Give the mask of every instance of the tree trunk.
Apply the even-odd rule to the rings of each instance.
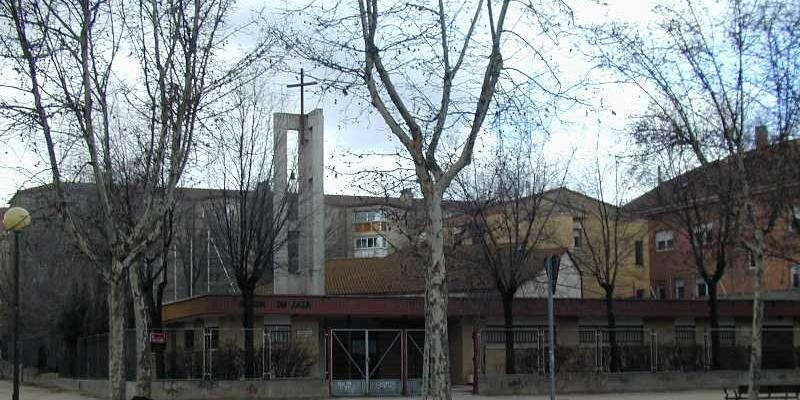
[[[506,374],[516,374],[515,355],[515,341],[513,318],[513,305],[514,295],[512,292],[510,295],[506,294],[502,295],[505,329],[505,354]]]
[[[130,266],[129,275],[129,279],[133,294],[133,311],[135,323],[136,363],[136,392],[138,396],[149,398],[151,397],[152,365],[151,364],[151,346],[150,339],[151,323],[146,291],[151,290],[142,279],[141,262],[135,262]]]
[[[125,353],[124,349],[125,337],[125,310],[126,304],[125,297],[124,270],[122,265],[119,261],[113,260],[111,269],[109,283],[109,361],[109,386],[110,390],[109,397],[110,400],[126,400],[125,391],[126,376],[125,365]]]
[[[751,342],[751,348],[750,363],[748,375],[748,399],[753,400],[758,398],[760,387],[760,379],[762,359],[762,331],[764,307],[763,300],[761,296],[762,292],[764,268],[763,243],[764,233],[758,228],[755,233],[755,249],[754,253],[756,268],[754,283],[753,298],[753,312]]]
[[[425,338],[423,374],[423,399],[447,400],[451,399],[450,390],[448,332],[447,319],[448,297],[444,252],[442,198],[442,194],[424,190],[428,222],[428,242],[430,246],[430,264],[426,269],[425,314]]]
[[[142,293],[147,308],[150,332],[159,333],[164,333],[162,318],[163,295],[166,284],[165,281],[155,285],[153,283],[154,279],[149,279],[142,287],[150,288],[154,286],[154,290],[143,290]],[[157,379],[165,379],[165,359],[164,355],[165,345],[151,346],[150,351],[154,358],[151,368],[155,370],[153,376]]]
[[[715,370],[720,368],[720,338],[719,325],[717,289],[718,283],[716,280],[711,282],[707,282],[709,291],[708,295],[709,315],[711,334],[710,336],[711,340],[711,369]]]
[[[616,322],[614,308],[613,291],[606,289],[605,294],[605,300],[607,312],[608,337],[610,349],[610,372],[618,372],[621,370],[619,349],[616,337]]]
[[[150,312],[151,324],[151,329],[156,332],[163,332],[163,325],[161,312],[163,304],[163,294],[165,285],[159,285],[157,288],[156,298],[155,298]],[[160,346],[154,350],[155,356],[155,375],[157,379],[165,379],[165,363],[164,346]]]
[[[254,317],[254,290],[250,288],[241,288],[242,308],[242,323],[244,331],[244,351],[245,373],[245,377],[250,378],[255,378],[254,351],[254,339],[253,335]]]

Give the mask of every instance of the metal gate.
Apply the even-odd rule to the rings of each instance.
[[[416,394],[421,386],[421,379],[424,332],[419,330],[381,329],[332,329],[326,334],[327,372],[330,394],[334,396],[399,395]]]

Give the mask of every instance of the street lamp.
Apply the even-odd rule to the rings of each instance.
[[[20,376],[18,354],[19,318],[19,275],[20,253],[19,247],[20,239],[20,232],[27,228],[31,222],[30,214],[24,208],[18,207],[11,207],[5,213],[3,217],[3,225],[6,231],[14,233],[14,263],[13,274],[14,286],[13,305],[12,342],[13,349],[12,353],[13,371],[13,387],[12,400],[19,400],[19,388]]]

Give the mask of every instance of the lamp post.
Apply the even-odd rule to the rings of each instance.
[[[31,222],[30,214],[24,208],[18,207],[11,207],[5,213],[3,217],[3,225],[6,231],[14,233],[14,253],[13,278],[14,282],[13,299],[12,339],[13,385],[12,400],[19,400],[19,384],[20,380],[19,361],[18,347],[19,325],[19,286],[20,242],[20,232],[27,228]]]

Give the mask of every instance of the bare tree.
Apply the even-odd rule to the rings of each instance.
[[[545,198],[547,190],[562,183],[552,180],[559,173],[544,161],[541,153],[534,154],[535,148],[521,140],[502,144],[484,167],[476,165],[471,174],[462,174],[456,181],[456,198],[465,201],[463,235],[472,240],[472,244],[483,261],[476,268],[484,269],[493,280],[502,302],[505,328],[505,361],[507,375],[516,373],[514,342],[514,320],[513,303],[519,289],[525,284],[535,280],[541,261],[533,257],[538,247],[551,243],[554,238],[550,220],[556,205]]]
[[[706,285],[711,338],[711,367],[715,369],[720,368],[720,341],[718,299],[720,284],[727,270],[731,265],[734,252],[739,248],[739,224],[741,220],[741,205],[739,201],[740,190],[736,185],[737,181],[730,178],[735,175],[731,163],[714,163],[707,169],[686,170],[691,168],[679,157],[665,157],[662,163],[666,179],[650,192],[627,207],[632,212],[638,213],[665,223],[687,239],[691,251],[686,263],[687,269]]]
[[[151,2],[120,3],[100,1],[62,2],[41,2],[22,0],[4,0],[0,5],[0,16],[10,28],[10,35],[3,38],[3,57],[17,75],[20,83],[1,109],[17,123],[16,129],[31,129],[35,134],[37,147],[44,149],[58,200],[58,208],[66,229],[83,253],[97,264],[109,286],[110,340],[109,365],[110,399],[125,399],[124,328],[124,280],[129,269],[131,279],[138,279],[139,258],[160,233],[163,214],[174,204],[176,188],[186,168],[195,140],[199,117],[210,94],[226,84],[263,50],[261,43],[231,68],[218,70],[214,63],[216,51],[231,36],[224,23],[233,5],[229,0],[208,0],[178,4]],[[63,166],[68,162],[91,171],[97,202],[96,212],[101,215],[104,239],[110,254],[110,262],[102,262],[93,246],[78,227],[65,194]],[[126,159],[138,165],[144,173],[137,191],[139,219],[131,226],[118,219],[116,193],[120,190],[114,157],[119,150],[127,152]],[[133,284],[137,323],[137,345],[144,354],[149,352],[147,312],[138,289],[141,285]],[[148,358],[139,356],[137,362],[137,392],[149,397],[150,369]],[[124,65],[135,65],[132,72],[124,72]]]
[[[281,234],[290,219],[298,214],[289,208],[297,207],[297,193],[284,196],[282,201],[273,208],[273,157],[269,139],[272,125],[271,108],[262,85],[257,81],[235,91],[232,97],[230,110],[218,118],[219,135],[215,138],[219,147],[220,175],[222,179],[221,195],[211,204],[212,226],[214,235],[218,240],[223,264],[232,270],[242,303],[242,325],[244,332],[245,377],[249,378],[256,377],[253,331],[254,325],[255,291],[259,284],[263,284],[265,279],[271,279],[276,268],[290,268],[274,264],[277,250],[293,239]],[[290,265],[295,259],[290,248]],[[289,182],[274,185],[278,189]]]
[[[375,0],[362,0],[352,3],[314,4],[303,10],[303,19],[311,12],[317,24],[310,39],[292,32],[284,35],[287,44],[297,56],[310,60],[325,70],[331,78],[322,80],[327,86],[368,101],[403,148],[395,153],[405,164],[400,167],[416,180],[423,198],[426,217],[426,240],[430,250],[425,271],[425,319],[426,329],[422,392],[425,398],[450,399],[447,315],[448,293],[445,263],[442,200],[454,177],[472,161],[474,147],[498,91],[508,95],[508,99],[532,99],[531,93],[551,95],[563,90],[553,69],[532,70],[530,60],[536,60],[538,65],[547,64],[538,40],[546,41],[552,39],[547,30],[556,35],[561,28],[544,10],[557,9],[556,16],[565,8],[561,2],[546,2],[540,7],[512,7],[512,1],[468,3],[440,1],[433,6],[403,2],[379,2]],[[520,23],[530,29],[525,35],[512,33],[506,26],[506,17],[510,14],[521,17]],[[540,101],[531,101],[525,111],[533,114],[542,109]],[[527,50],[512,55],[502,52],[505,45]],[[512,111],[498,107],[496,116],[511,117]],[[517,57],[526,53],[524,64]],[[556,87],[548,92],[542,89]]]
[[[151,332],[162,332],[163,326],[162,310],[166,288],[169,284],[168,269],[170,259],[169,254],[174,242],[175,208],[168,209],[163,217],[161,235],[145,252],[140,260],[141,266],[137,271],[139,275],[133,284],[139,285],[138,290],[146,307]],[[152,348],[155,358],[155,376],[160,379],[164,378],[165,364],[163,347]],[[144,354],[145,358],[150,355]]]
[[[731,164],[730,177],[738,191],[741,214],[739,244],[753,255],[756,271],[753,285],[753,311],[750,368],[748,378],[750,399],[758,397],[761,362],[763,307],[762,295],[765,241],[784,212],[790,192],[787,178],[798,176],[796,162],[789,161],[796,150],[797,127],[800,116],[798,65],[800,58],[800,31],[796,23],[800,15],[800,6],[794,2],[740,1],[703,5],[687,0],[677,9],[659,7],[659,28],[650,30],[658,35],[640,36],[625,27],[615,26],[599,35],[598,50],[604,50],[604,61],[640,88],[650,102],[650,107],[642,116],[637,135],[642,143],[649,143],[650,152],[671,149],[674,154],[689,154],[699,167],[706,168],[717,160]],[[773,134],[762,133],[763,151],[751,151],[751,133],[755,125],[765,125]]]
[[[89,306],[96,307],[105,290],[94,266],[86,261],[70,241],[63,240],[63,234],[56,212],[51,206],[51,199],[47,192],[33,190],[29,192],[18,192],[13,199],[14,204],[27,208],[36,222],[20,235],[21,271],[19,278],[20,292],[20,307],[25,317],[21,323],[22,344],[28,347],[39,341],[39,346],[45,346],[44,338],[56,343],[65,342],[72,358],[64,359],[74,368],[76,339],[91,332],[105,321],[107,327],[107,316],[102,315],[106,308],[102,306],[96,309],[84,309]],[[15,286],[11,273],[11,263],[10,250],[5,247],[14,239],[4,232],[0,238],[0,296],[1,301],[0,312],[6,316],[6,308],[11,302],[10,289]],[[51,347],[41,347],[43,354],[37,361],[41,364],[54,362],[57,356]],[[84,308],[81,313],[72,313],[71,307]]]
[[[606,308],[607,332],[610,349],[610,370],[618,373],[621,369],[620,353],[616,334],[617,330],[616,317],[614,306],[620,277],[626,275],[626,270],[631,270],[635,263],[634,259],[637,246],[643,246],[643,239],[647,231],[646,223],[635,221],[622,207],[624,200],[624,184],[618,173],[619,166],[615,165],[613,182],[609,183],[605,171],[597,158],[588,194],[592,197],[583,197],[569,205],[576,215],[574,229],[579,229],[578,242],[574,243],[573,256],[579,270],[593,279],[602,290]]]

